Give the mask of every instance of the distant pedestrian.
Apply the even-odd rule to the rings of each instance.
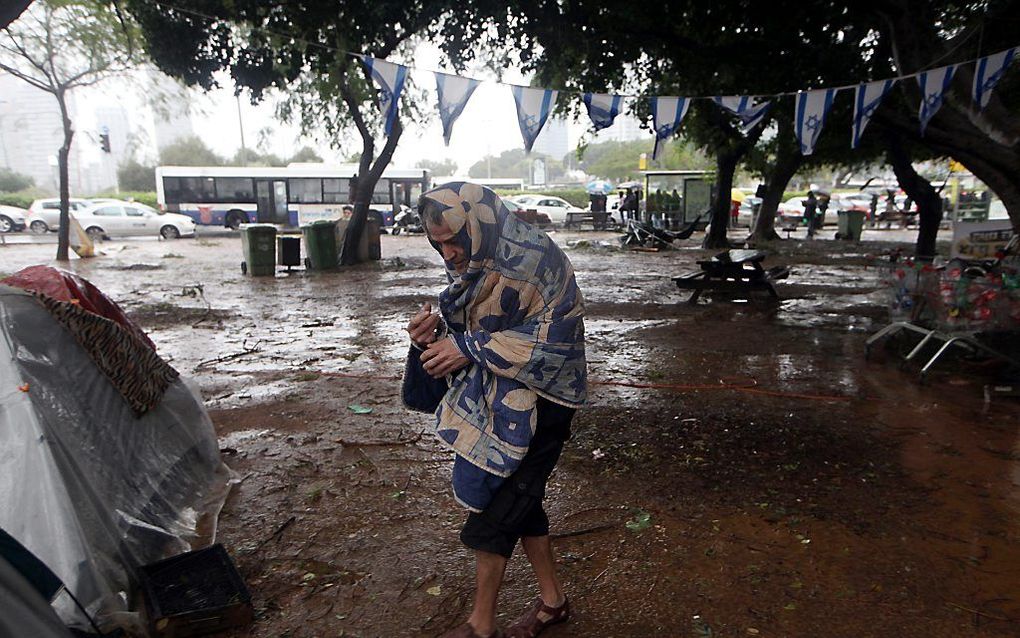
[[[815,221],[817,205],[817,199],[813,191],[808,191],[807,196],[804,202],[804,219],[807,225],[808,237],[813,237],[815,233]]]
[[[820,193],[817,198],[817,213],[815,221],[815,226],[817,230],[821,230],[824,226],[827,209],[829,205],[831,196],[827,193]]]

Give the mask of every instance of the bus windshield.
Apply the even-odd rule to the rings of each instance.
[[[161,210],[188,215],[198,224],[224,226],[237,229],[242,223],[262,222],[294,227],[322,219],[342,219],[346,209],[351,206],[351,182],[356,179],[358,165],[292,164],[286,167],[191,167],[161,166],[156,169],[157,199]],[[430,187],[429,170],[388,168],[376,183],[369,206],[377,212],[383,226],[392,226],[394,214],[403,206],[415,207],[418,197]]]

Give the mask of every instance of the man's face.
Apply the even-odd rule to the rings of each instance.
[[[430,239],[438,245],[444,260],[451,264],[459,275],[466,271],[469,261],[467,253],[461,245],[445,220],[440,223],[427,222],[427,231]]]

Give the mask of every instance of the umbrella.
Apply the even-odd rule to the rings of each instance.
[[[643,183],[636,181],[631,181],[618,184],[617,188],[622,190],[631,189],[643,189]]]
[[[747,195],[742,191],[738,189],[734,188],[731,191],[731,201],[733,202],[742,203]]]
[[[594,180],[585,185],[586,191],[590,194],[606,194],[613,191],[613,185],[605,180]]]

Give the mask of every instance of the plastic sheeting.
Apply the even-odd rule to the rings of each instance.
[[[214,430],[198,392],[179,379],[169,386],[159,406],[137,419],[127,403],[70,334],[60,326],[28,292],[0,284],[0,525],[45,563],[102,624],[118,624],[117,618],[127,609],[137,567],[190,549],[201,519],[205,540],[213,540],[216,519],[228,489],[229,471],[221,461]],[[70,605],[58,605],[58,612],[67,623],[83,627],[87,624]]]

